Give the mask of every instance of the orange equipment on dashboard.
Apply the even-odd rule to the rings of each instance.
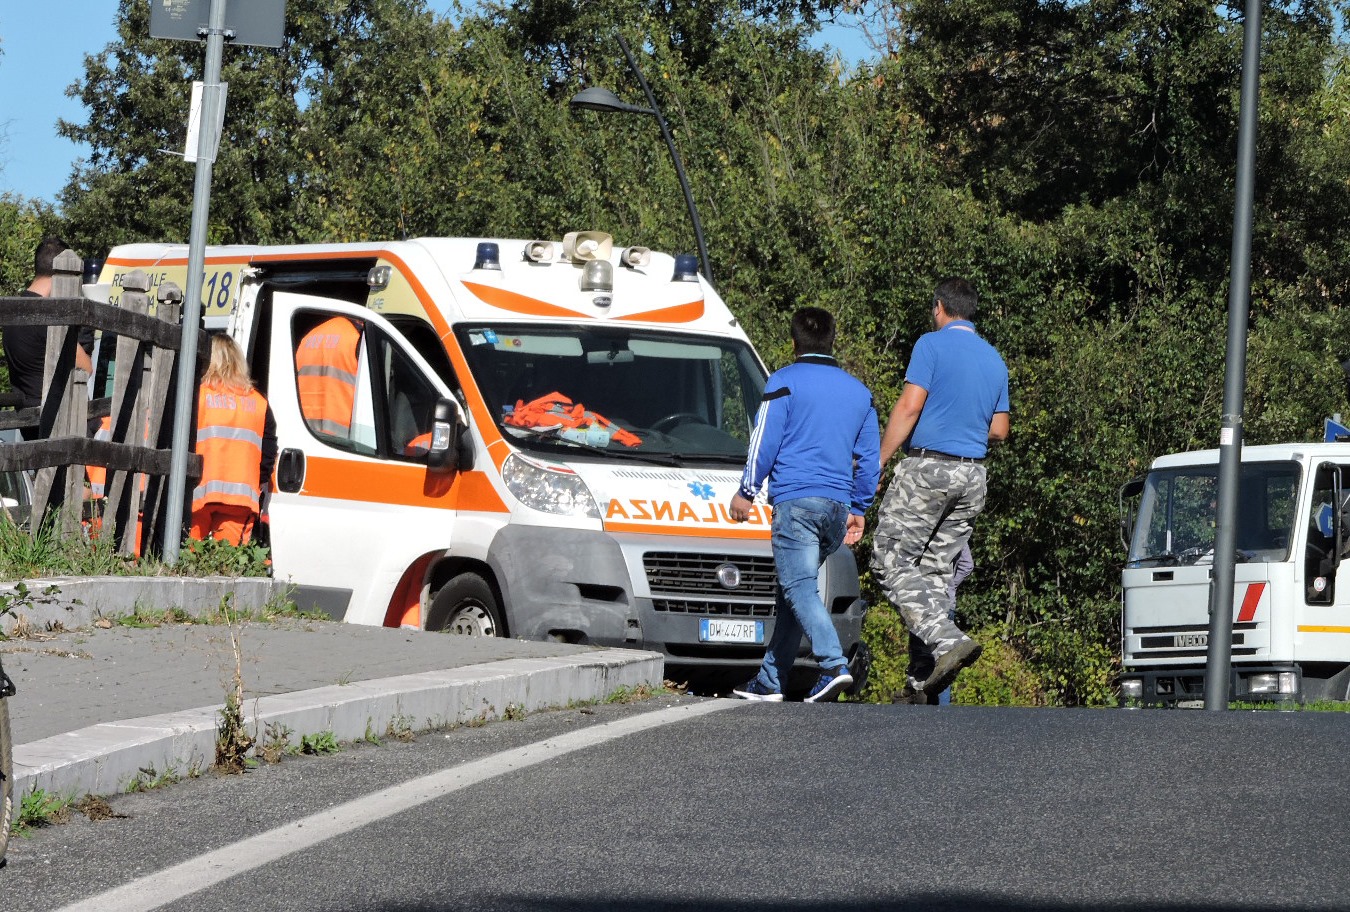
[[[584,406],[557,392],[552,392],[527,403],[518,399],[513,411],[503,418],[504,423],[514,426],[536,429],[561,428],[565,431],[598,429],[608,434],[610,438],[628,447],[641,445],[641,439],[595,412],[586,410]]]

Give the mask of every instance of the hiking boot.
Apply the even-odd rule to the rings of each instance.
[[[926,694],[939,694],[948,688],[961,670],[974,663],[979,657],[982,651],[982,645],[968,637],[963,637],[947,651],[937,656],[932,674],[923,682],[922,689]]]
[[[893,692],[891,699],[891,704],[902,705],[935,705],[937,701],[924,690],[923,683],[910,678],[901,690]]]
[[[733,689],[732,693],[739,698],[752,701],[775,702],[781,702],[785,699],[781,692],[771,690],[756,677],[739,688]]]
[[[803,701],[808,702],[834,702],[854,681],[847,665],[831,670],[822,670],[822,674]]]

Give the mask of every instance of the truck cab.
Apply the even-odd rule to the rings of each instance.
[[[1343,443],[1308,443],[1243,447],[1241,459],[1237,521],[1229,700],[1245,702],[1303,702],[1350,699],[1350,555],[1350,524],[1347,520],[1347,498],[1350,494],[1350,447]],[[1122,488],[1122,514],[1129,550],[1122,576],[1122,650],[1121,699],[1127,705],[1203,706],[1218,495],[1219,450],[1172,454],[1155,460],[1148,474]]]

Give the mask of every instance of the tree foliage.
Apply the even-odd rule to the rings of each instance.
[[[814,25],[837,5],[788,0],[494,2],[475,6],[448,22],[416,0],[290,0],[284,48],[226,50],[229,103],[211,205],[211,240],[264,242],[434,235],[554,236],[577,228],[604,228],[626,242],[683,252],[695,248],[675,170],[651,119],[569,111],[567,100],[584,85],[602,85],[644,107],[643,94],[612,36],[621,27],[669,122],[691,180],[720,289],[772,365],[787,360],[789,313],[808,302],[837,312],[842,360],[871,386],[884,413],[896,399],[911,344],[927,327],[930,290],[942,275],[968,275],[983,294],[979,328],[1002,350],[1013,372],[1013,439],[992,457],[990,503],[975,532],[976,573],[962,589],[964,622],[1007,638],[999,667],[1018,659],[1040,678],[1045,701],[1103,702],[1118,640],[1116,488],[1162,452],[1214,444],[1219,426],[1243,20],[1235,7],[1185,0],[868,0],[888,53],[853,71],[809,44]],[[1310,437],[1323,416],[1348,407],[1337,361],[1346,357],[1350,254],[1340,228],[1350,211],[1350,94],[1339,7],[1322,0],[1285,0],[1266,7],[1245,433],[1249,443]],[[91,252],[128,240],[185,238],[190,208],[191,167],[158,149],[182,147],[189,81],[201,71],[201,46],[148,39],[145,3],[122,0],[118,39],[75,86],[88,118],[61,129],[93,150],[62,195],[71,239]]]

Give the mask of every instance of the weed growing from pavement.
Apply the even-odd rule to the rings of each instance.
[[[503,721],[521,721],[525,719],[528,713],[523,704],[508,703],[501,717]]]
[[[41,789],[35,789],[22,797],[12,828],[13,835],[26,836],[36,827],[63,824],[69,821],[74,800],[72,796],[63,796],[49,793]]]
[[[646,700],[655,696],[659,693],[669,692],[664,686],[658,689],[646,684],[642,684],[635,687],[620,686],[602,701],[607,704],[629,704]]]
[[[314,755],[339,753],[341,748],[332,730],[319,733],[310,735],[302,735],[300,741],[297,752],[301,754]]]
[[[265,725],[263,737],[257,746],[255,752],[265,763],[274,764],[279,763],[283,757],[290,751],[293,731],[290,727],[278,722],[270,722]]]
[[[221,722],[217,731],[215,762],[215,768],[222,773],[240,773],[252,766],[248,754],[255,741],[245,729],[240,696],[233,692],[227,692],[224,707],[220,710]],[[236,683],[243,686],[236,677]]]
[[[128,783],[124,790],[127,793],[137,793],[151,790],[174,784],[180,781],[181,777],[176,771],[169,769],[162,772],[156,771],[153,766],[140,767],[137,772]]]
[[[387,723],[385,736],[403,742],[410,742],[415,740],[414,720],[411,716],[397,715]],[[428,719],[427,728],[433,728]]]
[[[373,719],[368,716],[364,735],[361,740],[372,745],[379,746],[381,743],[380,739],[374,728]]]
[[[67,824],[72,818],[72,811],[81,813],[91,821],[126,818],[124,814],[116,813],[105,798],[88,793],[78,800],[70,796],[55,795],[36,788],[22,799],[11,829],[12,835],[27,838],[38,828]]]

